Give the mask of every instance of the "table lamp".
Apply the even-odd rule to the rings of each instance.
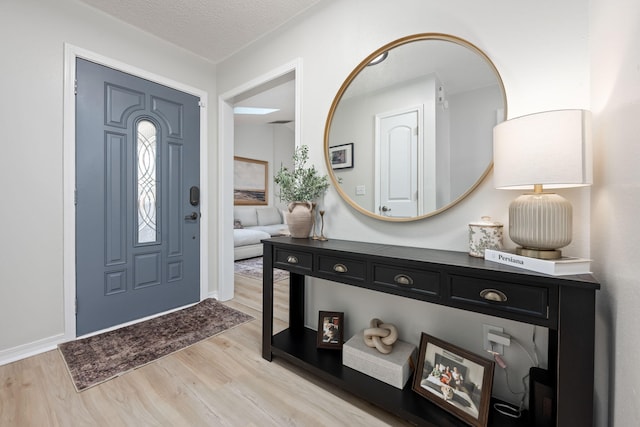
[[[534,190],[515,199],[509,206],[509,237],[519,246],[515,252],[520,255],[545,259],[557,259],[561,257],[561,248],[569,244],[572,238],[572,206],[567,200],[559,195],[544,190],[592,185],[591,119],[591,112],[584,110],[557,110],[527,115],[502,122],[494,127],[494,185],[498,189]]]

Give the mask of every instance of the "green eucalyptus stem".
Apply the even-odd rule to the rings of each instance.
[[[328,177],[324,175],[321,176],[315,166],[306,167],[306,163],[308,159],[308,146],[304,145],[296,148],[292,157],[294,165],[293,171],[283,165],[274,177],[274,181],[280,188],[279,197],[281,201],[291,202],[296,201],[313,201],[320,197],[326,190],[329,185]]]

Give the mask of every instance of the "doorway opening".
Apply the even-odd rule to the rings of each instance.
[[[272,206],[278,206],[279,202],[277,195],[273,189],[273,175],[284,160],[290,161],[293,150],[300,142],[300,122],[301,59],[282,66],[220,96],[219,101],[219,162],[218,167],[221,181],[219,196],[219,213],[218,284],[218,297],[223,301],[233,298],[234,292],[234,243],[233,234],[234,212],[234,182],[233,157],[239,156],[268,162],[267,183],[269,189],[268,204]],[[281,110],[288,110],[288,116],[275,113],[260,118],[236,115],[233,108],[237,106],[268,107],[280,103]],[[259,135],[267,135],[267,143]]]

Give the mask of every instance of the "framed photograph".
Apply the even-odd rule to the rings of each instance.
[[[354,165],[353,160],[353,143],[349,143],[341,145],[329,147],[329,158],[333,169],[338,169],[353,168]]]
[[[342,349],[343,341],[343,320],[344,316],[342,312],[336,312],[320,311],[319,314],[317,340],[317,348],[336,349]]]
[[[266,161],[234,156],[234,205],[268,205],[268,162]]]
[[[495,362],[482,357],[422,332],[418,361],[412,387],[415,392],[428,399],[459,418],[473,426],[487,426],[494,369]]]

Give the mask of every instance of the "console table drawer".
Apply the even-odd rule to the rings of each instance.
[[[293,251],[282,248],[275,248],[274,253],[274,266],[282,269],[295,271],[297,270],[308,271],[312,271],[313,267],[313,255],[310,253],[298,251]]]
[[[373,268],[373,281],[375,285],[380,285],[385,287],[408,292],[417,293],[434,297],[439,297],[441,293],[440,273],[388,265],[376,264]]]
[[[548,304],[549,294],[548,289],[544,287],[526,286],[521,284],[515,285],[508,283],[461,276],[451,276],[451,299],[477,305],[485,306],[502,311],[519,313],[544,318],[548,318]]]
[[[341,278],[337,280],[343,280],[347,279],[351,282],[363,282],[366,277],[366,262],[363,260],[347,259],[340,257],[334,257],[321,255],[318,259],[318,272],[322,274],[322,276],[331,279]]]

